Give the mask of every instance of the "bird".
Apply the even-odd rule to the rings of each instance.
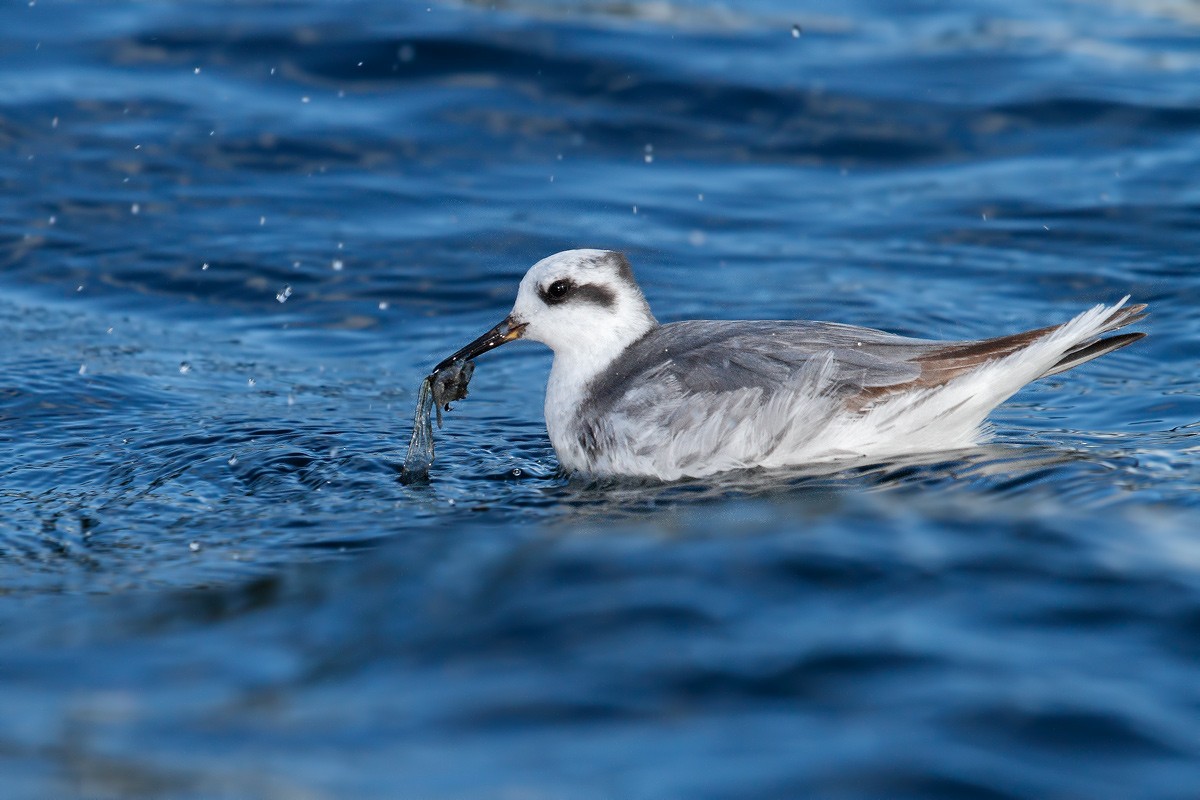
[[[520,339],[543,343],[554,352],[544,402],[546,433],[565,472],[598,477],[637,477],[671,481],[742,469],[787,467],[849,459],[884,459],[972,447],[982,442],[987,414],[1030,382],[1071,369],[1139,340],[1145,333],[1108,334],[1144,318],[1145,304],[1128,305],[1129,296],[1112,305],[1097,305],[1060,324],[981,340],[947,341],[912,338],[849,324],[800,320],[692,320],[660,324],[652,313],[625,254],[612,250],[578,249],[556,253],[535,263],[521,280],[512,312],[500,323],[440,363],[429,377],[462,365],[503,344]]]

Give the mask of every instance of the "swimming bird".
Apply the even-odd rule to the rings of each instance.
[[[983,340],[939,341],[910,338],[862,327],[819,321],[687,321],[658,324],[624,255],[614,251],[584,249],[559,252],[534,264],[521,281],[513,309],[502,322],[439,364],[430,377],[508,342],[523,338],[547,345],[554,353],[545,398],[546,431],[564,470],[596,476],[639,476],[670,480],[754,467],[770,468],[854,458],[882,458],[968,447],[981,441],[986,414],[1031,381],[1067,370],[1141,339],[1144,333],[1107,334],[1141,319],[1146,305],[1098,305],[1061,324]]]

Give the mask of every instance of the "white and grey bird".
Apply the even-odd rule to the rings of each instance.
[[[818,321],[686,321],[660,325],[651,312],[626,258],[618,252],[586,249],[561,252],[539,261],[523,276],[513,310],[504,321],[438,365],[433,374],[518,338],[542,342],[554,352],[544,405],[547,430],[563,469],[598,476],[645,476],[669,480],[753,467],[771,468],[853,458],[881,458],[967,447],[979,443],[986,414],[1029,382],[1064,371],[1136,341],[1143,333],[1107,334],[1142,318],[1145,305],[1098,305],[1059,325],[974,341],[935,341],[903,337],[868,328]]]

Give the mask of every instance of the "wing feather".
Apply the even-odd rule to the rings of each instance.
[[[757,388],[764,402],[803,383],[811,393],[814,364],[820,365],[824,392],[843,398],[848,407],[860,409],[895,392],[938,387],[991,361],[1009,356],[1062,329],[1062,324],[989,339],[966,341],[937,341],[908,338],[873,329],[835,323],[808,321],[686,321],[660,326],[629,347],[616,364],[592,383],[588,402],[594,411],[607,411],[626,404],[642,406],[693,393],[722,394]],[[1128,334],[1107,339],[1096,336],[1073,346],[1043,375],[1054,374],[1135,341],[1140,335]],[[1117,306],[1099,326],[1099,333],[1109,333],[1144,318],[1145,305]]]
[[[828,365],[828,390],[840,394],[855,394],[865,387],[888,387],[910,382],[920,376],[921,370],[912,360],[931,344],[870,329],[829,323],[776,321],[689,321],[660,326],[629,347],[615,366],[599,377],[590,388],[590,402],[596,410],[610,410],[624,400],[637,402],[662,401],[664,394],[719,394],[757,388],[765,397],[795,386],[815,360]]]

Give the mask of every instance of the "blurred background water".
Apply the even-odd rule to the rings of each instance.
[[[740,2],[490,2],[88,3],[23,0],[0,8],[0,789],[6,798],[86,797],[271,798],[1196,797],[1200,789],[1200,438],[1200,6],[1191,0]],[[433,363],[502,318],[529,263],[569,246],[626,250],[659,318],[823,318],[931,337],[963,339],[1047,325],[1127,294],[1152,306],[1145,342],[1025,390],[994,416],[995,442],[973,451],[825,472],[748,473],[668,485],[570,480],[559,474],[540,411],[549,353],[517,345],[481,359],[469,398],[448,415],[429,486],[397,483],[418,381]]]

